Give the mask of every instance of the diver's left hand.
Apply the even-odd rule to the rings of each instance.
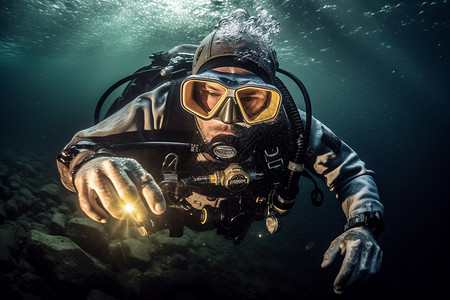
[[[340,249],[341,255],[345,255],[341,268],[334,282],[334,290],[336,294],[341,294],[347,288],[353,285],[364,281],[373,274],[377,273],[380,268],[383,254],[379,246],[368,229],[361,227],[355,227],[343,233],[331,242],[330,246],[325,253],[321,267],[325,268],[331,264]]]

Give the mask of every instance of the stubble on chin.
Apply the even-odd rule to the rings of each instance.
[[[233,124],[225,124],[219,121],[213,120],[204,120],[197,118],[198,127],[203,138],[206,142],[210,142],[215,136],[222,135],[229,135],[238,136],[240,131],[242,130],[240,127]]]

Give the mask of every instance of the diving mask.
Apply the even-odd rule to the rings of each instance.
[[[223,122],[229,124],[243,121],[250,125],[271,121],[276,117],[280,108],[281,100],[281,92],[274,86],[266,83],[259,77],[253,74],[238,74],[226,73],[215,71],[208,71],[201,74],[188,76],[181,84],[181,103],[184,109],[196,116],[206,120],[218,118]]]

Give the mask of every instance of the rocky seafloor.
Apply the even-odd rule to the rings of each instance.
[[[297,292],[292,282],[298,282],[294,274],[271,255],[264,243],[236,247],[213,232],[197,233],[186,229],[183,238],[171,238],[165,230],[146,237],[140,236],[134,228],[118,221],[99,224],[89,219],[80,211],[76,195],[64,189],[60,183],[53,157],[44,157],[22,150],[18,152],[10,149],[0,151],[0,283],[3,299],[212,299],[254,299],[269,298],[273,295],[294,298]]]

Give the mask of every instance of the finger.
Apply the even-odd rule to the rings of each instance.
[[[124,209],[125,205],[118,195],[112,183],[106,178],[97,182],[96,182],[93,188],[97,194],[99,200],[103,206],[105,210],[111,214],[111,216],[117,219],[123,219],[125,215],[125,211]]]
[[[145,220],[147,218],[148,214],[147,209],[144,204],[143,200],[139,197],[139,199],[134,201],[129,201],[124,203],[124,208],[125,212],[129,215],[137,222],[141,222]]]
[[[374,245],[371,241],[367,241],[362,243],[361,248],[361,253],[360,257],[359,262],[352,273],[351,276],[346,285],[348,287],[358,282],[364,282],[368,278],[370,269],[374,263]]]
[[[155,181],[150,181],[145,183],[144,182],[142,192],[145,199],[152,212],[157,215],[159,215],[163,213],[166,209],[166,203],[164,197],[160,188],[156,183]]]
[[[324,254],[323,260],[321,264],[321,267],[324,268],[328,267],[334,260],[336,256],[339,251],[340,240],[339,238],[335,238],[337,239],[333,240],[326,252]]]
[[[381,248],[377,247],[375,251],[374,257],[371,265],[369,273],[372,274],[378,273],[381,267],[382,260],[383,256],[383,252],[382,252]]]
[[[110,180],[114,186],[120,198],[126,201],[134,201],[139,199],[139,194],[135,184],[130,178],[127,173],[122,167],[118,167],[113,163],[108,160],[103,162],[102,163],[102,171]]]
[[[135,181],[141,183],[142,187],[142,193],[150,209],[153,213],[157,215],[161,214],[165,211],[166,207],[166,203],[164,197],[160,188],[153,179],[152,175],[147,172],[136,162],[137,166],[134,167],[133,175],[136,176]]]
[[[100,207],[97,202],[97,195],[94,191],[90,189],[87,183],[80,179],[75,181],[75,183],[77,188],[80,207],[85,214],[90,218],[95,221],[103,223],[106,223],[108,219],[108,213]]]
[[[345,256],[342,265],[338,274],[334,282],[334,289],[335,293],[340,294],[342,293],[347,284],[359,261],[361,253],[361,250],[359,246],[361,242],[360,240],[350,240],[346,242],[345,249]]]
[[[131,216],[134,220],[138,222],[142,222],[148,216],[147,210],[140,196],[135,184],[123,167],[119,168],[114,164],[110,162],[105,162],[102,166],[103,170],[110,180],[122,201],[123,205],[122,209],[126,213]]]

